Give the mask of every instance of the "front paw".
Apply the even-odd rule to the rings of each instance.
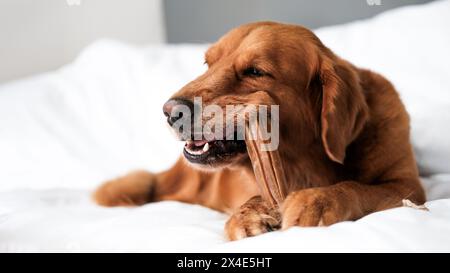
[[[350,214],[348,209],[345,205],[347,200],[343,196],[328,188],[312,188],[291,193],[284,202],[282,208],[282,229],[286,229],[293,226],[301,226],[305,227],[312,226],[327,226],[341,221],[348,220]]]
[[[239,208],[239,210],[232,215],[225,225],[225,230],[227,237],[231,240],[237,240],[257,235],[279,229],[281,226],[281,216],[277,208],[271,208],[264,202],[260,196],[252,198]]]

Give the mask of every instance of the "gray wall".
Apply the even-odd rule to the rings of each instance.
[[[132,43],[144,44],[165,41],[167,36],[169,42],[212,42],[233,27],[246,22],[260,20],[275,20],[303,24],[311,28],[345,22],[371,16],[384,10],[402,5],[427,2],[431,0],[382,0],[382,6],[369,6],[365,0],[245,0],[165,0],[163,5],[163,0],[0,0],[0,83],[57,68],[73,60],[83,47],[100,38],[113,38]],[[68,5],[79,1],[81,5]],[[168,28],[164,30],[164,20]]]
[[[142,44],[165,41],[163,10],[161,0],[0,0],[0,82],[14,79],[54,69],[73,60],[78,53],[87,45],[100,38],[110,38],[119,39],[127,42]],[[79,1],[80,5],[73,5]]]
[[[213,42],[230,29],[243,23],[260,20],[272,20],[300,24],[311,28],[348,22],[369,17],[386,10],[405,5],[425,3],[432,0],[381,0],[381,5],[370,5],[366,2],[376,2],[377,0],[284,0],[278,1],[274,0],[165,0],[164,4],[166,24],[166,30],[168,41],[173,43],[188,42]]]

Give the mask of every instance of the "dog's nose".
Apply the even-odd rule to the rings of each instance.
[[[183,113],[186,113],[185,109],[189,109],[191,116],[193,113],[194,104],[190,101],[185,99],[171,99],[165,103],[163,107],[163,110],[164,114],[167,118],[168,123],[172,126],[173,124],[183,116]]]

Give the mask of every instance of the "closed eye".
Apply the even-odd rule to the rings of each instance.
[[[243,72],[243,76],[250,77],[261,77],[265,75],[265,73],[257,68],[252,66],[253,67],[246,68]]]

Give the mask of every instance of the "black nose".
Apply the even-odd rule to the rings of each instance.
[[[168,123],[172,126],[175,122],[181,118],[185,112],[186,106],[188,110],[189,109],[191,115],[193,115],[193,111],[194,105],[190,100],[182,99],[170,99],[164,104],[163,109],[164,114],[167,118]]]

